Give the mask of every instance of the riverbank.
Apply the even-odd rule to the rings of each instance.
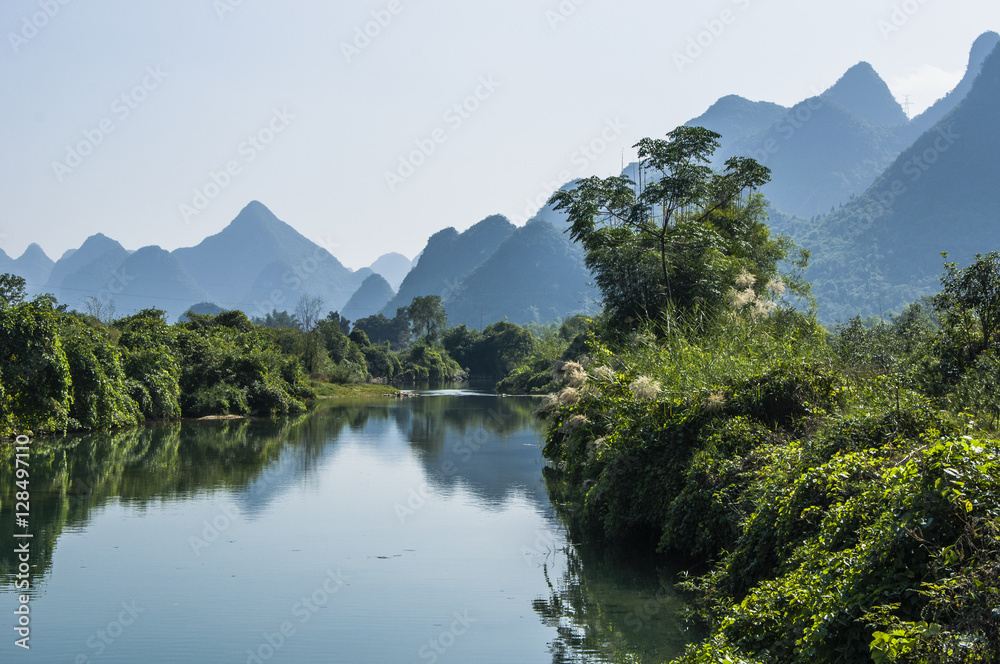
[[[538,413],[551,422],[544,451],[566,491],[562,516],[593,538],[622,542],[689,563],[698,572],[683,584],[699,596],[700,616],[712,634],[679,660],[687,664],[730,662],[996,661],[1000,639],[1000,447],[989,418],[946,406],[950,400],[932,394],[940,382],[867,361],[874,333],[851,329],[833,341],[818,329],[786,329],[761,323],[730,327],[724,335],[694,339],[675,334],[658,341],[637,337],[613,351],[598,344],[583,364],[561,364],[555,374],[562,384]],[[936,367],[926,359],[916,361],[897,351],[899,367]]]
[[[310,387],[315,393],[317,399],[326,399],[360,397],[376,398],[381,397],[398,397],[405,392],[393,386],[367,383],[353,383],[339,384],[310,381]]]

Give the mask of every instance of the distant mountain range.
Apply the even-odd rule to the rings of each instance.
[[[770,202],[772,231],[789,235],[796,243],[812,252],[812,266],[805,276],[813,282],[823,322],[842,321],[858,313],[868,315],[891,312],[938,289],[942,265],[941,251],[948,251],[952,260],[967,264],[977,253],[1000,249],[1000,188],[995,185],[1000,172],[1000,128],[996,120],[1000,99],[1000,60],[1000,35],[988,31],[973,43],[966,74],[954,90],[910,121],[883,81],[867,62],[853,66],[831,88],[790,108],[731,95],[722,98],[686,125],[706,127],[723,135],[712,165],[719,169],[730,156],[750,156],[772,169],[772,181],[762,190]],[[535,217],[559,226],[565,225],[565,215],[545,206]],[[630,164],[622,174],[638,180],[638,164]]]
[[[1000,250],[1000,128],[997,121],[997,109],[1000,105],[1000,49],[993,34],[994,48],[983,63],[965,98],[956,101],[953,107],[906,148],[870,186],[836,211],[812,222],[797,219],[786,223],[786,231],[815,255],[808,275],[826,318],[843,320],[856,313],[869,314],[897,310],[909,302],[939,290],[939,278],[943,273],[941,251],[949,254],[948,260],[967,266],[978,253]]]
[[[19,258],[13,259],[0,249],[0,273],[13,273],[23,277],[29,284],[36,285],[45,283],[54,266],[54,262],[47,256],[39,245],[32,243]]]
[[[463,324],[477,328],[505,319],[513,323],[546,322],[579,313],[592,313],[600,309],[596,302],[598,295],[591,283],[591,276],[584,264],[582,251],[561,232],[548,223],[533,220],[518,229],[504,216],[492,216],[476,224],[461,234],[453,228],[440,231],[430,238],[417,263],[401,284],[398,294],[384,307],[383,312],[391,317],[398,307],[407,305],[417,295],[439,295],[445,304],[450,326]]]
[[[772,169],[772,181],[764,190],[772,208],[771,226],[813,253],[809,272],[824,322],[892,311],[937,290],[944,250],[958,263],[968,264],[976,253],[1000,250],[1000,128],[996,119],[1000,101],[1000,36],[989,31],[975,41],[966,74],[953,91],[911,120],[872,67],[863,62],[851,68],[829,89],[790,108],[726,95],[688,125],[706,127],[723,134],[714,164],[718,168],[730,155],[752,156]],[[381,311],[390,317],[417,296],[439,295],[445,303],[450,324],[486,325],[506,318],[514,323],[541,322],[598,309],[598,298],[580,249],[565,236],[565,215],[546,205],[521,228],[501,216],[488,217],[463,232],[450,227],[433,235],[416,261],[388,253],[368,268],[349,270],[329,251],[306,238],[254,200],[225,229],[194,246],[169,252],[154,246],[129,252],[114,240],[98,233],[54,262],[34,243],[17,260],[0,251],[0,271],[23,275],[32,294],[49,292],[74,309],[86,309],[88,297],[114,304],[119,315],[154,306],[176,318],[197,302],[262,316],[274,309],[292,311],[302,294],[322,297],[325,311],[339,311],[352,321]],[[623,173],[638,180],[639,164],[630,164]]]
[[[416,264],[400,254],[385,254],[370,267],[352,272],[326,249],[307,239],[256,200],[247,205],[226,228],[193,247],[168,251],[152,246],[129,252],[113,239],[97,233],[53,263],[36,244],[15,260],[0,251],[0,272],[12,272],[26,279],[31,294],[52,293],[60,302],[83,312],[93,308],[94,301],[122,316],[155,306],[175,320],[196,304],[239,310],[260,318],[273,310],[293,312],[302,295],[322,297],[325,311],[338,311],[351,321],[384,311],[390,316],[417,296],[441,295],[454,324],[486,325],[506,318],[515,323],[544,322],[592,309],[594,297],[580,251],[552,226],[516,229],[505,217],[493,216],[460,233],[451,227],[432,236]]]
[[[772,169],[772,182],[763,189],[773,208],[786,215],[808,218],[826,214],[868,188],[897,157],[921,135],[954,110],[968,94],[986,58],[1000,42],[1000,35],[989,31],[978,38],[973,46],[966,75],[954,90],[916,118],[909,120],[885,83],[868,63],[863,62],[851,68],[829,89],[788,109],[768,102],[755,102],[736,96],[723,97],[704,114],[688,122],[688,126],[702,126],[722,134],[722,147],[716,154],[715,165],[720,166],[731,156],[750,156]]]

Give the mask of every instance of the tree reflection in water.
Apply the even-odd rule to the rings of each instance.
[[[549,556],[541,566],[550,591],[549,596],[536,599],[532,606],[545,625],[556,630],[558,635],[550,646],[553,664],[586,663],[630,664],[661,663],[671,660],[683,651],[684,646],[698,637],[687,628],[683,617],[687,600],[672,586],[678,570],[663,568],[663,561],[634,555],[600,542],[570,543],[556,556]],[[560,500],[562,495],[557,477],[549,476],[547,486],[560,520],[567,524],[572,542],[583,542],[588,538],[574,529],[570,506]]]

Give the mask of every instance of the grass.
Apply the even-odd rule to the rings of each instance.
[[[400,390],[392,386],[364,383],[336,384],[311,380],[310,386],[316,393],[318,398],[372,397],[381,397],[399,394]]]

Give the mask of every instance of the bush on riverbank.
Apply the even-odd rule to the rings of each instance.
[[[296,359],[285,356],[239,312],[227,312],[214,316],[193,316],[189,322],[167,326],[163,311],[149,310],[106,324],[91,316],[61,310],[50,297],[40,297],[26,303],[22,289],[15,288],[2,299],[0,321],[0,436],[27,430],[44,433],[72,430],[105,430],[134,425],[146,420],[233,414],[275,415],[303,411],[304,401],[313,397]]]
[[[809,287],[799,278],[809,257],[784,238],[769,236],[763,200],[752,192],[770,179],[770,171],[752,159],[732,158],[719,173],[708,166],[720,135],[699,127],[680,127],[663,139],[644,139],[637,144],[644,187],[626,177],[588,178],[555,194],[550,203],[567,214],[572,237],[583,244],[606,308],[586,348],[553,367],[554,390],[538,413],[551,422],[544,452],[563,476],[555,481],[564,515],[574,529],[686,559],[700,573],[685,584],[696,591],[710,636],[679,659],[688,664],[715,662],[999,662],[1000,644],[1000,444],[990,439],[1000,416],[1000,252],[979,256],[967,269],[946,263],[941,294],[887,322],[854,320],[830,334],[784,301],[787,291],[809,300]]]
[[[596,343],[580,364],[557,365],[560,390],[549,397],[539,413],[551,421],[544,453],[564,475],[568,518],[589,533],[654,549],[710,570],[687,584],[698,593],[702,617],[712,629],[712,637],[690,648],[683,662],[997,661],[1000,642],[1000,443],[988,440],[992,412],[955,409],[962,386],[982,378],[982,357],[966,357],[950,387],[940,382],[941,350],[954,347],[947,326],[915,325],[913,311],[891,323],[866,328],[855,321],[830,335],[804,315],[785,311],[766,318],[732,319],[709,332],[676,322],[658,335],[635,333],[625,341]]]

